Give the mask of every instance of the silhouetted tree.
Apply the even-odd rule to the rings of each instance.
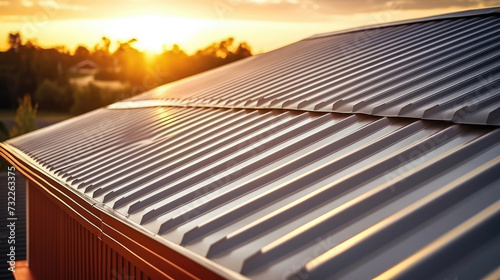
[[[56,81],[46,79],[39,85],[35,93],[34,99],[38,102],[40,110],[46,111],[68,113],[73,103],[73,98],[71,86],[68,84],[61,84]]]
[[[22,42],[20,33],[18,32],[14,33],[9,33],[9,36],[8,41],[11,49],[16,50],[14,51],[18,52]]]
[[[115,67],[119,66],[121,74],[120,77],[122,81],[127,81],[134,85],[139,85],[142,83],[144,75],[146,75],[146,64],[144,54],[132,46],[138,40],[134,38],[124,42],[118,42],[119,46],[112,56],[117,63]]]
[[[10,137],[15,137],[27,133],[36,129],[35,122],[37,111],[37,104],[33,105],[32,104],[30,95],[26,94],[23,98],[19,100],[19,105],[17,109],[15,119],[15,123],[12,129]]]
[[[85,46],[79,45],[75,50],[74,55],[74,59],[75,63],[77,63],[90,58],[90,52]]]
[[[91,59],[104,69],[108,69],[112,67],[113,65],[113,60],[111,56],[110,55],[110,49],[111,41],[106,37],[102,37],[100,42],[94,46],[94,50],[91,56]]]

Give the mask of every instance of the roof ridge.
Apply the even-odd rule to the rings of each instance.
[[[367,25],[334,31],[316,34],[302,40],[312,40],[327,37],[356,32],[371,30],[381,28],[392,27],[402,25],[419,23],[431,21],[451,19],[470,17],[482,16],[487,15],[491,15],[496,13],[500,13],[500,6],[495,7],[468,10],[450,13],[431,16],[413,19],[404,20],[377,24]]]

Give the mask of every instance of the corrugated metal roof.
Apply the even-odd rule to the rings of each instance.
[[[266,108],[347,113],[359,113],[380,116],[393,116],[450,121],[457,123],[500,125],[500,58],[500,27],[499,8],[492,8],[394,24],[314,36],[274,51],[249,58],[219,69],[161,87],[131,100],[150,100],[159,99],[172,106],[198,106],[230,108]]]
[[[7,142],[27,154],[56,178],[104,207],[108,207],[161,238],[175,242],[232,270],[255,279],[299,278],[307,274],[319,278],[367,279],[386,272],[404,276],[415,269],[433,276],[459,272],[463,275],[485,276],[500,265],[499,205],[500,193],[500,129],[419,120],[325,113],[168,107],[121,110],[102,109],[82,117]],[[481,259],[481,269],[472,264],[461,265],[462,258]],[[430,261],[440,256],[439,268]]]
[[[3,145],[27,161],[33,161],[58,181],[96,203],[97,207],[120,216],[150,232],[155,239],[178,243],[201,257],[248,277],[258,279],[365,279],[373,277],[411,279],[462,279],[496,277],[500,267],[500,129],[495,126],[456,124],[448,121],[498,125],[499,23],[498,15],[484,14],[474,17],[443,19],[400,25],[357,33],[353,32],[301,41],[293,45],[159,88],[140,96],[11,140]]]

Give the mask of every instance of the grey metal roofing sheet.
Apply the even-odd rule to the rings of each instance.
[[[500,176],[500,130],[493,127],[464,125],[442,122],[343,114],[282,111],[236,110],[201,108],[159,107],[118,110],[101,109],[81,117],[8,141],[8,145],[35,161],[52,176],[103,207],[108,208],[163,239],[177,243],[196,253],[245,276],[258,279],[299,278],[308,275],[314,279],[367,279],[381,274],[402,277],[442,277],[455,274],[478,277],[486,276],[500,266]],[[434,265],[437,257],[440,266]]]
[[[137,97],[8,141],[5,145],[27,161],[33,161],[54,178],[104,208],[151,233],[153,238],[179,244],[202,258],[245,276],[258,279],[373,279],[474,279],[499,276],[500,265],[500,129],[495,126],[458,124],[448,121],[498,125],[499,18],[494,15],[406,24],[384,28],[360,41],[352,33],[302,41],[290,46],[162,87]]]
[[[460,123],[500,125],[500,25],[499,8],[470,12],[463,16],[459,13],[425,20],[417,20],[393,25],[315,36],[267,53],[255,56],[236,63],[164,86],[134,98],[131,100],[161,100],[172,106],[198,106],[232,108],[266,108],[347,113],[359,113],[380,116],[392,116],[449,121]]]

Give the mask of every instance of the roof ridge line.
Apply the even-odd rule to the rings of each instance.
[[[402,25],[421,23],[431,21],[472,17],[491,15],[495,14],[500,13],[500,6],[496,6],[498,7],[494,7],[477,9],[461,11],[439,15],[437,15],[419,18],[383,23],[368,25],[350,28],[341,30],[322,33],[316,34],[309,37],[302,39],[305,40],[312,40],[344,34],[365,31],[382,28],[391,27]]]

